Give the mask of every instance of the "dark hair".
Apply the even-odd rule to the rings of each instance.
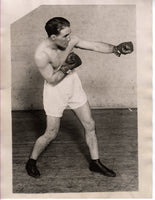
[[[70,23],[67,19],[60,17],[56,17],[54,18],[53,18],[48,21],[47,22],[45,26],[45,29],[48,35],[49,38],[52,34],[58,35],[63,28],[66,27],[70,27]]]

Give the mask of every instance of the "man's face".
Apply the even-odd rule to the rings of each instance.
[[[60,31],[59,36],[58,34],[55,38],[55,43],[59,48],[66,49],[70,40],[70,37],[71,31],[70,27],[65,27]]]

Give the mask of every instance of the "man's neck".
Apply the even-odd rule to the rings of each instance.
[[[51,49],[58,50],[58,48],[56,44],[49,38],[48,38],[44,41],[46,41],[46,43]]]

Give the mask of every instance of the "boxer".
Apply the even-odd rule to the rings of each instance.
[[[33,150],[26,164],[26,170],[28,174],[33,177],[38,178],[40,174],[36,164],[38,157],[44,150],[48,145],[49,143],[55,139],[58,133],[60,124],[60,118],[62,117],[64,109],[68,106],[74,111],[81,122],[85,130],[85,135],[86,143],[89,149],[91,159],[89,165],[89,169],[92,171],[97,172],[109,177],[115,177],[116,173],[112,170],[103,165],[99,158],[98,146],[97,141],[95,130],[95,123],[92,117],[90,108],[87,99],[87,97],[82,87],[81,82],[75,69],[80,66],[82,62],[78,55],[73,52],[73,49],[76,48],[104,53],[113,53],[119,57],[123,54],[124,55],[129,54],[133,52],[133,46],[132,42],[124,42],[116,46],[102,42],[95,42],[83,40],[75,36],[71,36],[71,32],[70,23],[67,19],[60,17],[56,17],[51,19],[46,23],[45,28],[48,36],[37,48],[35,54],[35,61],[38,69],[44,79],[43,100],[44,109],[46,114],[47,120],[47,126],[44,134],[37,139],[33,148]]]

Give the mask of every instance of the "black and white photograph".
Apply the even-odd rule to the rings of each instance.
[[[137,120],[136,75],[136,51],[133,50],[136,43],[136,18],[135,6],[93,6],[89,5],[85,6],[66,6],[41,6],[28,14],[11,25],[12,79],[12,95],[13,161],[13,191],[16,193],[79,192],[138,191]]]
[[[135,4],[83,4],[71,4],[64,4],[47,5],[42,4],[11,23],[10,28],[11,84],[11,149],[12,193],[16,195],[31,194],[53,194],[88,193],[93,194],[122,192],[135,193],[140,191],[139,150],[139,140],[140,136],[138,122],[139,118],[138,93],[137,40],[137,12]]]

